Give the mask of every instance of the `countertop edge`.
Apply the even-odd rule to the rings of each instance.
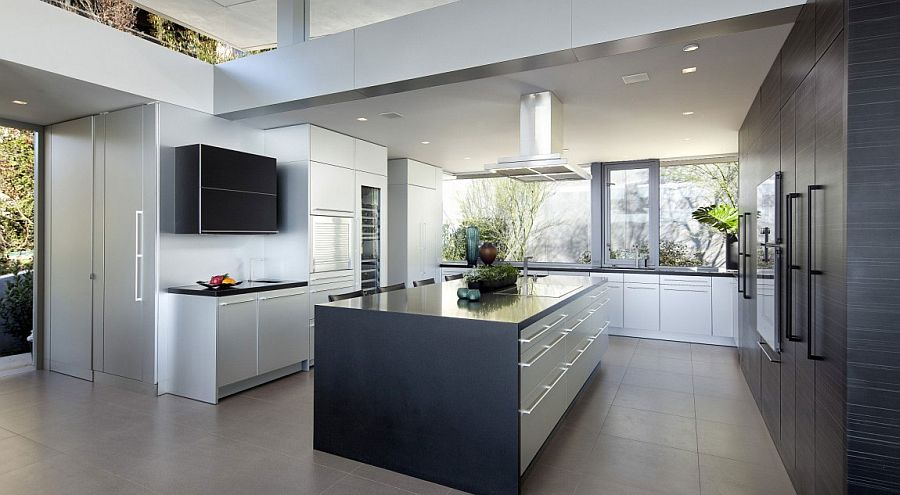
[[[238,287],[230,289],[224,289],[218,290],[206,289],[196,285],[170,287],[165,291],[171,294],[197,296],[202,297],[213,297],[215,298],[246,294],[272,291],[295,288],[307,287],[309,282],[303,281],[288,281],[284,282],[274,283],[255,287]]]

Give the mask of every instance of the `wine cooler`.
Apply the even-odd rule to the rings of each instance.
[[[367,186],[361,186],[361,247],[360,251],[361,261],[360,265],[361,275],[361,290],[372,290],[380,287],[381,281],[381,220],[380,216],[381,206],[381,189]]]

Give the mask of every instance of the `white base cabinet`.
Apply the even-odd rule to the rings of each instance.
[[[216,404],[220,398],[306,368],[310,358],[309,293],[305,287],[219,297],[173,294],[165,294],[164,314],[160,316],[172,324],[164,326],[161,342],[159,394],[168,393]]]
[[[633,283],[625,282],[623,291],[624,303],[624,310],[623,323],[625,328],[653,331],[659,331],[660,327],[659,285],[646,283]]]
[[[660,276],[660,328],[661,332],[694,334],[712,336],[712,300],[711,279],[707,277],[679,276]]]

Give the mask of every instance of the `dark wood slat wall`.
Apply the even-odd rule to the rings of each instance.
[[[847,174],[848,224],[847,233],[848,255],[848,471],[849,492],[855,494],[900,493],[900,213],[900,64],[900,0],[849,0],[848,21],[848,141]]]
[[[741,212],[756,212],[756,186],[777,170],[784,172],[784,191],[801,193],[794,218],[793,257],[798,269],[793,271],[791,320],[798,343],[783,338],[781,363],[771,363],[757,350],[755,324],[755,299],[743,300],[739,303],[742,369],[798,494],[839,494],[847,492],[846,433],[846,226],[846,52],[844,0],[815,0],[805,4],[789,37],[760,88],[741,129],[739,139],[741,166]],[[806,186],[820,183],[825,189],[816,193],[815,236],[817,249],[811,254],[806,248],[810,199]],[[807,343],[814,337],[817,352],[827,357],[819,361],[807,359]],[[807,287],[813,287],[813,321],[808,317]],[[810,278],[806,271],[812,267],[823,272]],[[751,275],[755,269],[755,258],[748,263]]]

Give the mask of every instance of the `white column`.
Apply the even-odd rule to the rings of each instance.
[[[277,20],[276,24],[277,44],[278,48],[289,46],[295,44],[304,42],[309,39],[309,6],[310,0],[277,0],[276,15]]]

